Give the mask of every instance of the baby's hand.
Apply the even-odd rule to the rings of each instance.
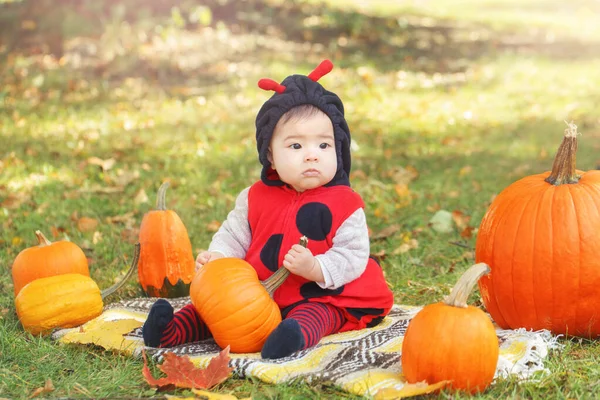
[[[202,266],[210,261],[225,257],[220,253],[216,252],[202,251],[204,252],[199,253],[198,258],[197,256],[195,267],[196,265],[196,271],[202,267]]]
[[[298,244],[292,246],[284,258],[283,266],[293,274],[301,276],[308,280],[318,282],[324,282],[324,277],[321,268],[317,260],[312,254],[310,250]]]

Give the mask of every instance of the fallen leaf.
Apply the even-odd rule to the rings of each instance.
[[[448,233],[453,231],[453,222],[452,213],[445,210],[438,210],[430,220],[429,223],[433,230],[440,233]]]
[[[395,224],[388,226],[372,236],[370,240],[376,240],[383,239],[389,237],[393,235],[400,230],[400,226],[396,224]]]
[[[235,396],[230,394],[223,394],[213,393],[208,391],[202,390],[192,389],[192,392],[198,397],[203,400],[237,400],[239,399]]]
[[[149,199],[144,189],[142,187],[137,193],[134,198],[134,203],[137,204],[147,203],[149,200]]]
[[[159,389],[172,386],[183,388],[208,389],[226,380],[229,376],[232,369],[228,365],[229,359],[229,345],[216,356],[212,358],[206,368],[199,368],[194,365],[187,355],[179,356],[172,353],[166,353],[163,355],[164,361],[158,368],[168,376],[159,379],[155,379],[148,368],[146,355],[143,351],[143,356],[144,364],[142,372],[143,376],[149,385]]]
[[[461,231],[460,236],[464,238],[469,239],[473,236],[474,227],[468,226],[467,226]]]
[[[102,236],[101,232],[97,231],[95,231],[92,238],[92,243],[95,245],[102,241]]]
[[[119,170],[116,177],[113,179],[114,183],[118,185],[119,186],[123,186],[123,187],[128,185],[132,182],[138,179],[140,175],[139,171]]]
[[[100,166],[103,171],[107,171],[109,170],[115,165],[116,161],[115,159],[111,158],[104,160],[97,157],[91,157],[87,159],[87,164]]]
[[[118,350],[127,353],[131,353],[135,348],[136,342],[132,339],[127,338],[124,335],[143,325],[143,322],[135,319],[118,319],[112,320],[110,324],[107,324],[106,320],[99,316],[76,328],[70,329],[59,339],[63,343],[93,344],[104,348],[108,350]]]
[[[457,227],[461,230],[465,229],[467,227],[471,217],[458,210],[454,210],[452,213],[452,218]]]
[[[404,243],[392,252],[393,255],[396,255],[405,253],[413,249],[418,248],[419,242],[415,239],[410,239],[408,243]]]
[[[47,378],[44,385],[45,386],[35,389],[29,397],[30,398],[36,397],[42,394],[50,393],[51,392],[55,390],[55,388],[50,378]]]
[[[135,225],[134,212],[129,212],[122,215],[119,215],[105,218],[105,222],[113,224],[122,223],[129,227]]]
[[[22,204],[28,200],[29,200],[29,197],[25,195],[21,194],[17,194],[11,193],[0,203],[0,207],[10,209],[14,209],[19,208]]]
[[[411,193],[409,187],[408,189],[408,185],[404,183],[399,183],[401,184],[396,184],[394,187],[396,192],[398,196],[402,198],[409,197]]]
[[[415,180],[419,176],[419,172],[415,168],[411,166],[407,166],[406,168],[400,166],[395,168],[389,172],[389,174],[393,181],[397,184],[403,184],[407,185],[411,182]]]
[[[373,399],[377,400],[400,399],[402,398],[435,392],[445,387],[452,382],[447,380],[432,384],[428,384],[425,382],[421,382],[413,384],[406,383],[399,389],[392,387],[383,389],[377,392]]]
[[[92,218],[86,217],[81,217],[77,222],[77,227],[79,231],[84,233],[94,231],[98,225],[98,220]]]

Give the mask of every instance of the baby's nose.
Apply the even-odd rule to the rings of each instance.
[[[305,158],[306,161],[318,161],[318,156],[316,152],[310,151],[306,153]]]

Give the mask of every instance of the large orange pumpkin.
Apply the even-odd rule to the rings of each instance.
[[[483,300],[488,311],[496,322],[503,328],[548,329],[555,333],[589,337],[600,336],[600,171],[595,170],[586,172],[576,170],[577,131],[575,125],[569,124],[553,164],[552,171],[526,177],[505,188],[494,200],[484,216],[479,229],[476,245],[476,261],[487,263],[491,268],[491,275],[481,278],[479,285]]]
[[[192,252],[192,248],[186,227],[174,211],[165,209],[165,194],[168,186],[168,182],[161,185],[158,191],[156,209],[147,213],[142,220],[139,236],[139,241],[141,245],[141,252],[138,270],[139,281],[144,291],[148,296],[169,298],[187,296],[189,292],[189,287],[195,272],[195,262]]]
[[[22,250],[15,259],[12,266],[12,277],[15,297],[25,285],[34,280],[47,277],[69,273],[76,273],[89,276],[89,270],[87,258],[82,250],[76,244],[69,241],[59,241],[52,243],[45,237],[41,231],[37,230],[35,233],[38,240],[38,245]]]
[[[464,273],[454,287],[450,295],[443,302],[427,305],[410,321],[403,340],[401,357],[402,371],[409,384],[425,381],[430,385],[447,381],[450,388],[475,393],[484,390],[493,380],[499,356],[499,344],[495,329],[490,319],[482,310],[465,303],[473,287],[482,274],[489,272],[489,267],[484,263],[474,265]]]
[[[221,258],[207,263],[198,272],[192,282],[190,292],[191,300],[202,319],[206,323],[216,342],[221,348],[229,347],[232,353],[246,353],[260,351],[269,334],[273,331],[282,320],[279,307],[272,299],[273,294],[289,275],[287,268],[281,267],[267,280],[260,282],[254,268],[244,260],[236,258]],[[306,246],[306,238],[302,237],[300,244]]]

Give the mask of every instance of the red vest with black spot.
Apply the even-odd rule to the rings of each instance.
[[[299,243],[300,236],[307,235],[309,248],[313,255],[323,254],[331,248],[337,230],[347,218],[365,205],[359,195],[347,186],[320,187],[300,193],[286,186],[269,186],[260,181],[251,186],[248,196],[248,216],[252,237],[251,243],[245,258],[256,270],[261,281],[267,279],[282,265],[284,256],[293,245]],[[375,325],[389,312],[393,304],[393,295],[387,285],[381,268],[373,258],[369,258],[366,270],[359,278],[337,289],[322,289],[315,283],[291,273],[281,287],[276,290],[273,298],[285,314],[296,305],[306,302],[318,302],[331,304],[343,310],[347,320],[341,331],[353,330]]]

